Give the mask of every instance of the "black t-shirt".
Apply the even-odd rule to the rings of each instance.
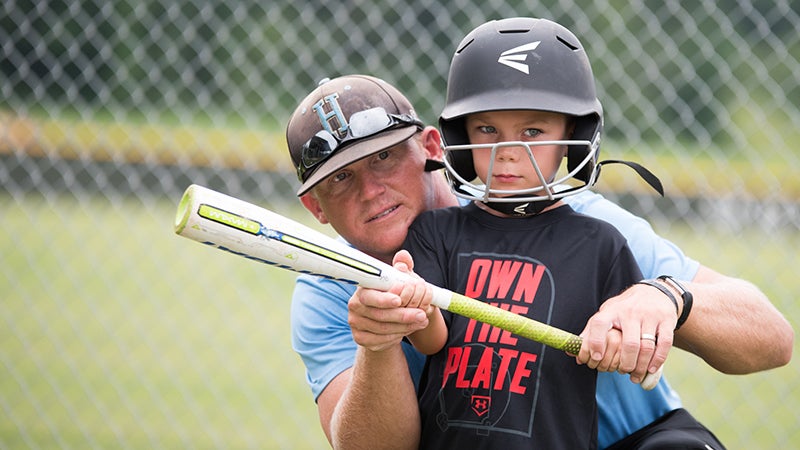
[[[455,207],[422,213],[411,226],[405,245],[414,258],[415,272],[430,282],[577,334],[603,302],[641,279],[641,274],[624,238],[608,223],[579,214],[566,205],[535,216],[522,218],[500,218],[483,211],[473,203],[463,208]],[[422,424],[422,448],[584,449],[596,447],[597,419],[595,395],[596,373],[565,353],[461,316],[442,311],[449,328],[448,342],[443,350],[428,358],[419,389]]]

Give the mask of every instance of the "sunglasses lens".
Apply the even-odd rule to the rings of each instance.
[[[302,162],[305,167],[309,168],[325,159],[334,151],[337,146],[337,141],[328,133],[324,131],[321,131],[314,136],[304,145],[302,153]]]
[[[338,141],[331,134],[323,129],[305,143],[302,149],[301,161],[297,168],[299,178],[305,181],[305,173],[312,168],[329,157],[338,146]]]
[[[361,138],[375,134],[388,128],[392,125],[392,118],[386,112],[384,108],[377,107],[355,113],[351,116],[348,126],[350,137],[354,139]]]

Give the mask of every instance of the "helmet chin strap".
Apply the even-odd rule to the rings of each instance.
[[[535,215],[541,213],[543,210],[559,201],[559,199],[554,199],[552,200],[545,200],[521,202],[483,202],[485,205],[494,210],[510,216],[522,217]]]
[[[426,159],[424,170],[426,172],[430,172],[445,168],[445,164],[440,161],[435,160],[431,159]]]

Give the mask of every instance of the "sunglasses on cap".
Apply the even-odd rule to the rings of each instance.
[[[421,129],[425,126],[420,120],[408,114],[388,114],[382,106],[357,112],[351,115],[345,136],[341,138],[334,134],[324,129],[318,132],[305,143],[302,148],[300,161],[297,167],[298,179],[305,181],[307,173],[329,158],[337,149],[352,141],[372,136],[388,130],[410,126],[415,126]]]

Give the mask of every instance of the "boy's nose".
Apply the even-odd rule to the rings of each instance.
[[[524,151],[523,147],[517,146],[505,146],[496,148],[496,153],[495,157],[497,161],[502,162],[508,162],[515,161],[520,157],[520,152]]]

